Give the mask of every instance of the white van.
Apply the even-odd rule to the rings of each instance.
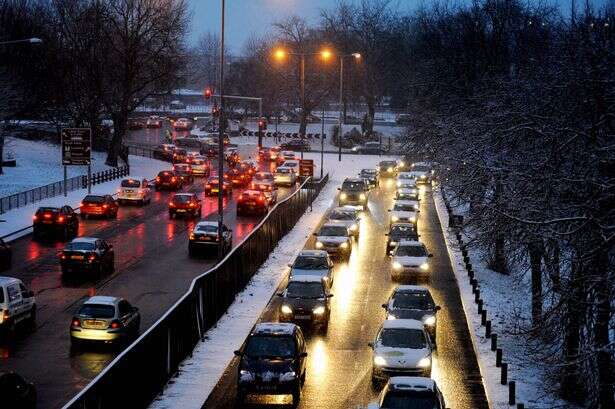
[[[36,304],[33,292],[27,289],[20,279],[9,277],[0,277],[0,327],[3,329],[13,330],[16,324],[26,320],[33,324],[36,322]]]
[[[117,201],[121,204],[132,202],[141,205],[148,203],[149,204],[151,200],[151,190],[148,186],[148,179],[136,177],[134,178],[123,179],[120,184],[120,187],[117,192]]]

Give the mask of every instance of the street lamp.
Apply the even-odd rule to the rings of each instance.
[[[0,42],[0,46],[3,45],[7,45],[20,43],[24,43],[39,44],[43,42],[43,40],[39,38],[34,37],[32,38],[16,40],[4,41]]]
[[[224,129],[223,131],[225,102],[224,97],[224,45],[225,23],[225,0],[221,0],[221,29],[220,38],[219,85],[220,102],[219,119],[218,163],[218,253],[220,261],[224,255],[223,251],[224,246],[223,235],[223,214],[224,172]]]
[[[343,132],[342,128],[343,122],[343,114],[342,110],[343,98],[343,80],[344,58],[352,57],[358,62],[361,58],[361,53],[352,53],[350,54],[340,55],[340,84],[339,107],[338,130],[338,161],[342,162],[341,161],[342,155],[342,138]]]

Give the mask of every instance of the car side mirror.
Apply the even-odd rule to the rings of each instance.
[[[369,342],[367,345],[371,348],[373,349],[374,347],[374,343],[373,342]]]
[[[432,256],[433,258],[433,253],[432,255],[431,253],[427,256],[431,258]]]
[[[243,354],[240,350],[236,350],[232,353],[234,353],[234,355],[239,357],[243,356]]]
[[[437,305],[439,306],[435,306],[435,311],[440,311],[441,310],[441,306]]]
[[[26,290],[26,295],[29,299],[30,298],[34,297],[34,292],[32,290],[28,290],[27,292]]]
[[[304,358],[308,356],[308,353],[306,352],[302,352],[301,354],[300,352],[300,357]]]
[[[283,297],[284,296],[283,292],[280,292],[275,294],[279,297]]]
[[[381,307],[387,309],[388,307],[389,306],[385,303],[384,303],[380,306],[383,306]]]
[[[327,297],[330,298],[334,296],[333,294],[327,294]]]

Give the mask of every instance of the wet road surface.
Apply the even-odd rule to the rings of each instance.
[[[326,335],[305,328],[308,344],[308,360],[307,377],[298,408],[363,408],[377,399],[379,391],[373,390],[371,380],[372,352],[368,345],[374,338],[385,317],[381,304],[385,303],[396,284],[390,279],[390,260],[385,254],[386,241],[384,235],[388,230],[389,216],[387,210],[392,207],[394,188],[393,180],[383,180],[380,187],[370,195],[369,209],[362,218],[360,238],[354,243],[352,255],[348,263],[336,261],[334,277],[331,318]],[[488,408],[480,374],[462,307],[458,288],[450,263],[431,193],[428,187],[422,190],[421,210],[418,225],[420,238],[434,256],[431,260],[432,270],[431,280],[424,284],[429,288],[436,302],[442,309],[438,314],[437,343],[432,374],[444,395],[448,409],[484,409]],[[207,409],[239,407],[235,402],[237,365],[238,359],[234,358],[203,407]],[[252,408],[267,407],[290,407],[290,396],[250,396],[242,407]],[[262,321],[277,321],[280,302],[274,295],[260,319]],[[306,242],[306,248],[313,248],[313,240]]]
[[[1,274],[21,279],[35,292],[37,300],[37,324],[35,329],[20,328],[14,336],[0,338],[0,370],[14,370],[36,384],[39,408],[59,408],[82,388],[118,354],[119,348],[92,346],[70,351],[69,324],[73,314],[87,297],[96,294],[124,297],[141,310],[141,332],[149,327],[187,290],[192,279],[215,264],[214,259],[188,258],[188,234],[196,222],[192,219],[169,219],[168,202],[173,192],[153,192],[151,204],[142,207],[132,206],[121,206],[116,220],[89,219],[80,221],[79,236],[93,236],[105,239],[115,247],[115,273],[95,279],[73,280],[67,282],[62,280],[57,252],[63,248],[64,242],[33,242],[30,234],[11,243],[13,251],[13,267]],[[237,217],[235,201],[242,189],[236,188],[224,202],[225,224],[233,229],[233,244],[238,244],[258,223],[259,217]],[[217,220],[217,197],[204,197],[204,178],[196,178],[195,183],[182,190],[198,193],[203,201],[202,219]],[[279,188],[279,200],[290,194],[291,190]]]

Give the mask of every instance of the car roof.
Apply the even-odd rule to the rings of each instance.
[[[344,226],[338,223],[332,222],[327,222],[321,226],[321,229],[325,227],[338,227],[342,226],[342,227]]]
[[[202,226],[213,226],[217,227],[218,226],[218,222],[216,221],[199,221],[196,225],[195,227]]]
[[[290,277],[289,283],[292,282],[307,282],[311,283],[316,282],[320,283],[324,282],[322,276],[316,275],[294,275]]]
[[[247,189],[243,191],[242,194],[255,195],[260,195],[263,193],[259,190],[253,189]]]
[[[121,300],[121,299],[117,297],[107,296],[93,296],[84,302],[84,304],[99,304],[110,305],[114,305]]]
[[[398,377],[393,377],[389,378],[388,384],[390,389],[397,390],[405,390],[422,391],[426,389],[431,391],[435,391],[436,384],[434,380],[430,378],[424,377],[413,377],[402,376]]]
[[[416,230],[414,224],[405,222],[396,222],[391,224],[391,229],[392,231],[393,227],[397,226],[411,228],[415,230]]]
[[[21,283],[21,280],[20,280],[16,278],[4,276],[0,276],[0,285],[8,285],[17,283]]]
[[[304,256],[319,257],[323,257],[323,258],[327,256],[327,252],[323,250],[303,250],[299,252],[298,256]]]
[[[266,323],[262,323],[256,324],[253,330],[251,335],[293,335],[298,327],[294,324],[290,323],[272,323],[268,322]]]
[[[429,290],[426,287],[414,285],[398,285],[393,291],[392,295],[393,297],[398,294],[404,293],[405,294],[430,294]]]
[[[385,329],[413,329],[422,330],[424,329],[424,325],[422,321],[411,319],[398,319],[394,320],[384,320],[382,328]]]
[[[71,243],[95,243],[98,239],[99,238],[91,237],[79,237],[72,240]]]
[[[412,193],[413,188],[405,187],[401,187],[397,189],[399,193],[400,192]]]
[[[403,239],[399,241],[398,247],[401,246],[418,246],[422,247],[425,245],[421,242],[416,240]]]
[[[347,178],[343,181],[346,182],[356,182],[363,183],[364,181],[364,179],[360,178]]]
[[[339,211],[342,212],[348,212],[357,213],[358,211],[355,207],[347,206],[341,206],[333,208],[331,212]]]
[[[194,193],[175,193],[173,197],[181,196],[185,196],[190,197],[194,196]]]

